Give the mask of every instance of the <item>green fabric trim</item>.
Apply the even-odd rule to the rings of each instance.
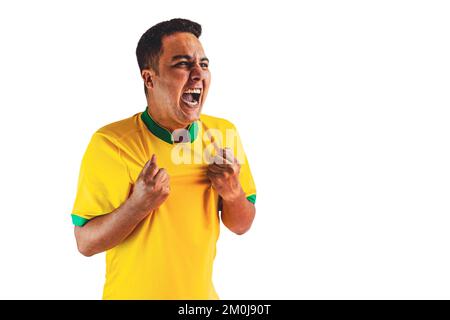
[[[73,224],[81,227],[85,225],[89,220],[73,214],[71,214]]]
[[[197,122],[193,122],[188,128],[189,133],[190,137],[190,142],[196,141],[195,140],[198,134],[198,124]]]
[[[174,140],[171,132],[164,128],[160,126],[157,122],[153,120],[148,112],[148,108],[141,114],[141,118],[149,130],[149,131],[162,140],[170,144],[174,144]],[[189,125],[188,130],[189,132],[190,142],[194,142],[197,137],[198,133],[198,122],[194,122]]]
[[[169,131],[164,128],[160,126],[153,120],[149,114],[146,109],[141,115],[141,117],[142,121],[146,124],[147,128],[156,136],[162,140],[168,143],[173,144],[173,140],[172,135]]]
[[[256,201],[256,194],[254,194],[249,196],[248,195],[247,200],[253,203],[254,205]]]

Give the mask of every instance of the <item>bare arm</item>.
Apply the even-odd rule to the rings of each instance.
[[[133,192],[130,196],[119,208],[108,214],[94,218],[82,227],[75,226],[75,235],[79,252],[86,256],[90,256],[112,248],[116,246],[126,239],[139,223],[151,212],[156,209],[165,201],[169,194],[169,177],[164,169],[159,169],[156,164],[156,157],[152,155],[152,159],[146,163],[139,176],[134,186]]]
[[[236,199],[232,200],[223,200],[223,205],[222,209],[221,218],[225,226],[229,229],[235,233],[239,235],[243,234],[249,230],[255,217],[256,211],[254,204],[249,201],[245,196],[243,190]]]
[[[131,197],[124,204],[109,214],[97,217],[91,220],[86,224],[83,227],[75,226],[75,233],[78,249],[84,256],[90,256],[105,251],[114,247],[123,241],[134,229],[139,223],[142,220],[147,216],[148,212],[143,211],[132,204]]]
[[[239,177],[240,165],[234,157],[229,149],[222,149],[215,145],[217,153],[214,163],[208,166],[207,174],[213,186],[220,195],[222,203],[222,210],[221,217],[225,226],[233,232],[239,235],[243,234],[249,230],[255,217],[256,210],[254,204],[247,200],[244,192],[239,181]]]

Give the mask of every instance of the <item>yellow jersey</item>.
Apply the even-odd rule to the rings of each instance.
[[[123,242],[106,252],[106,277],[103,294],[103,299],[219,299],[211,280],[220,223],[218,210],[219,196],[206,175],[207,166],[214,154],[211,136],[222,147],[231,148],[241,165],[239,179],[248,200],[255,204],[256,189],[239,136],[233,124],[223,119],[204,115],[185,130],[168,131],[153,120],[148,112],[144,111],[126,119],[108,125],[100,129],[93,135],[82,160],[76,197],[72,213],[73,225],[82,226],[91,219],[112,212],[128,199],[133,185],[146,162],[156,153],[158,166],[166,169],[170,177],[170,195],[159,208],[149,213]]]

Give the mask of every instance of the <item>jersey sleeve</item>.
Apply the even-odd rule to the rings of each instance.
[[[97,132],[93,136],[89,144],[82,160],[79,177],[76,197],[72,212],[72,221],[74,225],[82,226],[95,217],[110,213],[120,206],[127,198],[129,194],[131,186],[131,182],[127,167],[121,157],[120,150],[114,140],[102,133]]]
[[[256,199],[256,188],[255,184],[250,168],[250,166],[241,141],[240,136],[235,126],[233,124],[232,130],[234,130],[234,134],[233,131],[227,138],[227,144],[234,152],[234,154],[241,166],[240,171],[239,177],[241,185],[247,199],[255,205]],[[235,138],[229,138],[233,136],[233,134]],[[231,142],[231,145],[228,144]]]

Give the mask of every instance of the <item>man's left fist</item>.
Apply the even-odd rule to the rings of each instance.
[[[216,155],[214,158],[214,162],[207,167],[207,175],[213,186],[224,200],[231,201],[238,198],[243,191],[242,190],[239,180],[240,165],[229,148],[221,149],[212,138],[212,142],[216,151]]]

